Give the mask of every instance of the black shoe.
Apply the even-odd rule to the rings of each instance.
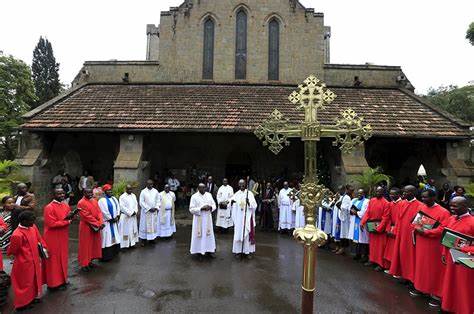
[[[238,254],[234,254],[234,258],[236,259],[240,259],[241,255],[242,254],[236,253]]]
[[[83,272],[87,272],[85,273],[90,272],[91,268],[88,266],[84,266],[86,267],[81,267],[81,269],[79,269]]]
[[[428,303],[430,307],[434,307],[435,308],[440,307],[440,301],[435,299],[431,297]]]
[[[35,298],[32,302],[33,304],[37,304],[42,303],[42,300],[38,298]]]
[[[67,285],[65,284],[62,285],[57,288],[59,291],[65,291],[67,289]]]
[[[374,265],[369,261],[363,264],[363,265],[367,267],[371,267]]]
[[[417,290],[413,288],[409,290],[409,292],[410,296],[415,297],[421,296],[421,292],[420,292]]]
[[[380,266],[377,265],[374,269],[375,271],[380,272],[383,270]]]
[[[209,252],[205,254],[207,255],[206,256],[212,259],[215,259],[216,257],[214,253]]]
[[[253,259],[253,255],[251,254],[246,254],[245,257],[249,260]]]

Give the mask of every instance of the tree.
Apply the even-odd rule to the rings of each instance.
[[[30,68],[22,61],[18,60],[11,56],[0,55],[0,159],[5,159],[14,160],[18,143],[18,128],[22,121],[21,116],[30,109],[30,105],[37,99],[34,92],[34,86],[32,81]]]
[[[459,118],[469,123],[474,123],[474,86],[467,86],[460,88],[451,85],[446,87],[442,86],[436,89],[430,89],[425,97],[429,101],[433,104]]]
[[[466,33],[466,39],[468,39],[471,45],[474,45],[474,22],[472,22],[469,26],[469,27]]]
[[[385,174],[383,174],[381,169],[378,167],[376,168],[369,168],[364,170],[362,174],[356,176],[354,179],[359,185],[362,188],[366,191],[368,196],[372,197],[375,193],[375,189],[377,185],[384,181],[389,185],[391,180],[391,177]]]
[[[38,99],[33,107],[36,107],[44,103],[57,96],[61,90],[61,84],[59,78],[59,63],[57,63],[53,53],[52,45],[47,39],[40,37],[39,41],[33,52],[33,60],[32,64],[33,78],[36,94]]]

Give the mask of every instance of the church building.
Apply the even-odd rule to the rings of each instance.
[[[142,187],[147,177],[164,176],[171,171],[183,182],[189,182],[199,174],[210,173],[219,181],[224,176],[233,177],[248,173],[257,178],[297,177],[304,171],[302,140],[294,140],[277,157],[270,152],[252,132],[276,108],[295,123],[302,121],[303,113],[288,101],[288,96],[311,73],[322,80],[337,96],[334,102],[318,114],[322,125],[330,125],[343,109],[352,108],[372,126],[374,133],[372,138],[349,155],[332,146],[332,138],[323,138],[318,145],[320,169],[332,187],[347,182],[368,167],[380,167],[399,184],[415,180],[418,167],[423,163],[429,176],[441,183],[467,184],[474,174],[472,148],[468,145],[471,137],[469,126],[414,94],[414,87],[399,66],[336,64],[330,62],[331,28],[324,23],[324,14],[305,7],[296,0],[186,0],[178,6],[161,13],[159,25],[147,24],[146,61],[86,61],[68,91],[26,114],[23,126],[19,161],[38,195],[48,195],[51,179],[60,170],[78,177],[86,169],[103,184],[107,180],[134,182]]]

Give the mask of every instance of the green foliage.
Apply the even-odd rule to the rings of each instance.
[[[37,96],[38,98],[33,107],[36,107],[44,103],[57,96],[61,91],[61,84],[59,78],[59,63],[57,63],[53,53],[52,45],[47,39],[40,37],[39,41],[33,52],[33,60],[32,65],[33,79]]]
[[[5,176],[9,174],[14,170],[19,168],[19,166],[16,162],[9,160],[3,160],[5,161],[0,161],[0,176]]]
[[[126,186],[130,184],[133,188],[137,187],[139,185],[135,182],[127,182],[122,180],[117,183],[114,183],[113,188],[113,195],[118,198],[121,197],[119,196],[125,192]]]
[[[466,195],[470,197],[474,198],[474,182],[469,183],[465,188],[466,190]]]
[[[466,39],[468,39],[471,45],[474,45],[474,22],[472,22],[469,26],[469,27],[466,33]]]
[[[36,99],[33,83],[31,79],[31,72],[29,67],[22,61],[18,60],[11,56],[0,55],[0,159],[7,159],[14,160],[17,149],[19,135],[17,130],[22,122],[21,116],[29,110],[31,105]]]
[[[359,184],[360,188],[362,188],[366,191],[368,196],[374,196],[376,186],[383,181],[386,181],[388,185],[389,185],[392,178],[384,173],[383,175],[381,168],[377,167],[378,168],[370,168],[365,170],[362,174],[355,177],[355,181]]]
[[[0,161],[0,198],[6,195],[13,195],[15,191],[12,190],[15,185],[20,182],[26,182],[27,178],[20,174],[19,170],[20,166],[16,162],[9,160]]]
[[[424,98],[440,108],[469,123],[474,123],[474,86],[467,86],[460,88],[451,85],[446,87],[442,86],[436,89],[430,89],[428,93]]]

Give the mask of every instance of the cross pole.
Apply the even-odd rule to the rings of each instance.
[[[300,197],[301,203],[304,207],[305,219],[305,228],[299,228],[294,231],[294,238],[304,246],[304,253],[302,287],[302,313],[306,314],[313,313],[313,304],[315,285],[316,247],[324,244],[327,240],[327,235],[316,227],[315,216],[315,210],[321,206],[322,201],[332,197],[330,190],[324,186],[318,184],[317,169],[317,142],[323,137],[334,137],[333,145],[339,146],[343,153],[349,153],[356,147],[372,136],[372,127],[368,124],[364,124],[363,118],[359,117],[352,109],[347,109],[341,112],[340,117],[336,118],[334,126],[322,126],[317,119],[318,110],[323,110],[326,106],[333,102],[336,96],[333,92],[329,90],[323,82],[311,75],[288,97],[289,101],[296,106],[295,110],[304,110],[304,121],[299,124],[291,124],[277,108],[271,113],[269,119],[265,120],[254,132],[257,137],[263,141],[263,145],[276,155],[286,146],[290,145],[289,138],[300,138],[304,143],[305,174],[301,188]]]

